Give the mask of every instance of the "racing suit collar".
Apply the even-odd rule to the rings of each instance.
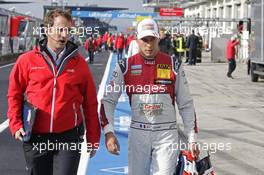
[[[145,60],[150,61],[154,61],[156,58],[156,56],[152,58],[147,58],[140,53],[140,56]]]
[[[143,59],[145,64],[150,65],[151,65],[155,64],[157,56],[159,53],[158,51],[157,54],[156,53],[155,57],[152,58],[148,58],[144,57],[141,53],[140,55],[142,59]]]

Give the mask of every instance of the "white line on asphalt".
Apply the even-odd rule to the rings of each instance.
[[[7,119],[7,120],[0,124],[0,133],[4,131],[9,125],[9,119]]]
[[[0,66],[0,69],[3,68],[11,66],[15,64],[16,63],[12,63],[2,66]]]
[[[89,55],[87,58],[85,58],[86,63],[88,60],[89,62]],[[98,54],[98,52],[96,52],[95,51],[94,56]]]
[[[85,139],[83,143],[82,142],[81,155],[78,170],[78,171],[77,175],[86,175],[87,173],[89,161],[89,153],[87,153],[87,150],[86,139],[84,138]],[[99,88],[97,96],[98,104],[98,112],[99,114],[101,104],[101,100],[103,96],[104,92],[104,89],[106,84],[110,69],[110,64],[112,60],[112,56],[113,54],[111,53],[108,60],[103,77],[100,85]],[[84,59],[87,61],[88,61],[88,58]]]
[[[100,109],[101,100],[103,97],[104,92],[107,81],[107,80],[109,73],[110,69],[110,65],[112,61],[113,54],[111,53],[108,60],[105,70],[102,80],[99,86],[98,94],[97,95],[98,105],[99,109],[98,107],[98,111],[99,113]]]

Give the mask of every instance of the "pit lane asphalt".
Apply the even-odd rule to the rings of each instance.
[[[264,161],[263,163],[264,147],[264,129],[263,125],[264,119],[264,80],[257,83],[252,83],[249,76],[246,73],[246,64],[238,63],[235,72],[233,73],[234,79],[230,79],[226,77],[227,63],[212,63],[203,59],[202,63],[195,66],[185,66],[185,74],[189,82],[191,94],[193,96],[198,120],[198,125],[200,133],[198,137],[199,142],[203,148],[210,147],[212,152],[211,157],[212,163],[216,170],[216,174],[225,175],[263,175]],[[4,132],[0,133],[0,175],[23,175],[25,163],[22,151],[21,145],[22,144],[12,139],[7,128]],[[0,69],[0,81],[1,117],[5,117],[6,111],[6,104],[4,104],[8,83],[8,77],[11,68]],[[97,85],[100,83],[104,68],[108,58],[108,54],[101,52],[102,56],[97,55],[95,59],[95,64],[90,66],[93,73]],[[225,149],[227,144],[231,144],[231,149]]]

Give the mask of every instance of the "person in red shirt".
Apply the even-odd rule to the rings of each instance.
[[[226,56],[228,63],[228,68],[227,77],[232,78],[232,74],[234,71],[236,67],[236,62],[235,58],[236,54],[236,49],[235,47],[241,42],[234,36],[233,35],[229,41],[228,40],[226,51]]]
[[[97,43],[95,39],[92,38],[94,37],[90,36],[89,39],[88,37],[85,43],[85,50],[88,52],[89,56],[89,63],[92,64],[93,64],[94,60],[94,53],[97,47]]]
[[[102,40],[106,51],[107,49],[108,51],[108,42],[109,36],[110,34],[106,31],[103,36],[103,39]]]
[[[97,36],[97,40],[95,41],[97,41],[98,51],[101,52],[102,44],[102,38],[100,34]]]
[[[99,47],[97,40],[97,38],[95,37],[93,37],[93,42],[94,48],[94,52],[98,51],[98,47]]]
[[[135,37],[132,33],[131,35],[128,34],[126,41],[126,55],[128,52],[129,46],[131,42],[131,41],[135,39]]]
[[[17,139],[23,141],[23,148],[27,169],[26,167],[27,174],[42,175],[76,175],[78,168],[80,157],[80,145],[83,139],[84,130],[84,122],[86,129],[87,148],[90,152],[90,157],[94,156],[99,146],[100,138],[100,128],[97,110],[97,105],[96,88],[90,70],[83,57],[80,53],[77,45],[69,40],[69,34],[67,29],[71,28],[72,20],[71,14],[62,10],[52,10],[46,16],[44,26],[47,28],[46,37],[39,42],[39,47],[20,55],[10,74],[9,81],[8,96],[8,111],[9,125],[12,135]],[[28,132],[22,119],[31,118],[27,113],[23,113],[23,105],[28,103],[37,108],[32,133],[28,141],[24,137]],[[27,103],[23,102],[26,98]]]
[[[122,59],[123,51],[123,50],[125,47],[125,40],[123,34],[120,32],[115,41],[114,46],[114,47],[117,51],[117,59],[120,60]]]
[[[114,42],[116,39],[116,34],[112,34],[110,33],[107,41],[108,49],[112,52],[114,49]]]

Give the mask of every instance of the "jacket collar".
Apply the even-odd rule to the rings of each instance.
[[[74,58],[74,57],[78,52],[77,53],[78,49],[78,46],[74,43],[70,41],[67,41],[65,50],[63,54],[63,57],[67,57],[67,56],[71,55],[72,58]],[[45,38],[39,41],[39,46],[35,48],[35,51],[41,54],[42,51],[46,52],[50,57],[51,55],[47,48],[47,38]]]

